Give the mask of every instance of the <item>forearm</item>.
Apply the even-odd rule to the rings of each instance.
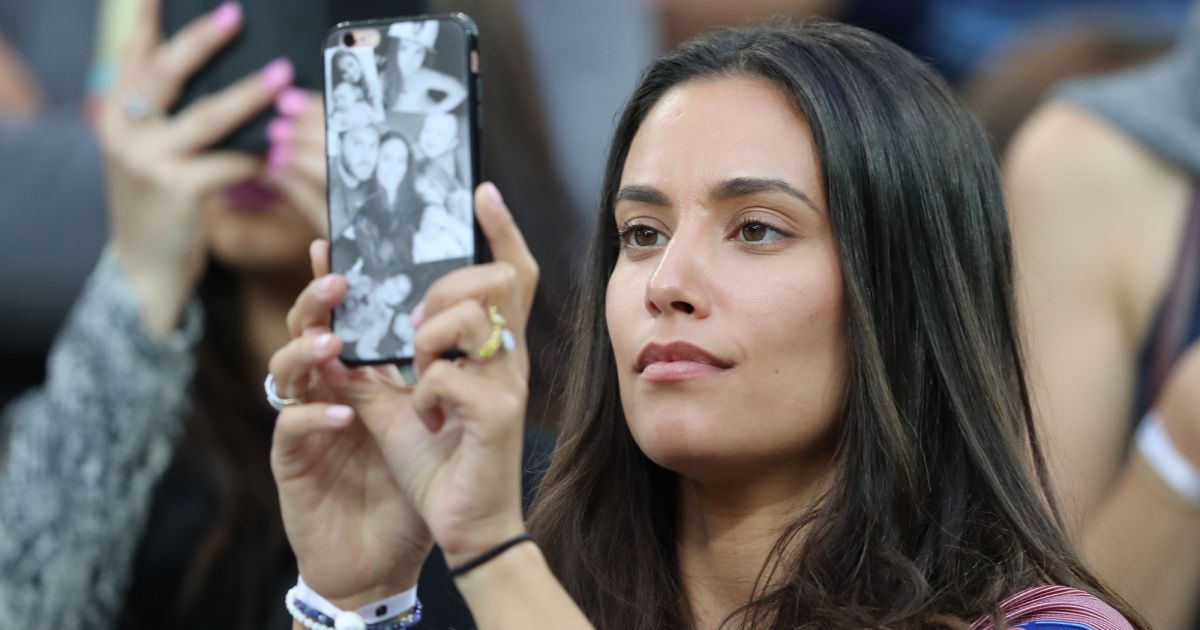
[[[456,584],[466,601],[478,625],[482,630],[516,628],[581,629],[593,627],[553,574],[539,548],[533,543],[522,543],[508,550],[499,556],[458,578]]]
[[[1085,556],[1102,578],[1147,615],[1153,626],[1165,630],[1190,628],[1189,623],[1196,608],[1196,593],[1200,591],[1200,509],[1178,496],[1164,483],[1136,450],[1115,485],[1083,528],[1081,543]]]
[[[16,626],[71,628],[109,625],[119,612],[130,565],[155,483],[168,463],[181,431],[192,367],[189,343],[155,344],[139,327],[136,304],[129,303],[128,289],[107,257],[93,276],[60,335],[51,354],[46,384],[5,409],[0,421],[7,429],[0,465],[0,605],[0,616]]]

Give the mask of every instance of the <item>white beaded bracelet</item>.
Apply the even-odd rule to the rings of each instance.
[[[1146,414],[1141,422],[1136,435],[1136,444],[1143,457],[1165,483],[1177,494],[1195,505],[1200,506],[1200,471],[1174,446],[1162,423],[1161,417],[1156,411],[1152,410]]]
[[[416,594],[416,587],[351,611],[343,611],[314,591],[300,578],[296,586],[289,590],[285,598],[285,606],[294,619],[311,630],[363,630],[369,628],[406,628],[416,624],[421,618],[421,607]],[[410,613],[396,623],[384,623],[388,619],[394,619],[406,611]]]

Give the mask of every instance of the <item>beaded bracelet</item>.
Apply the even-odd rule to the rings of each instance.
[[[288,591],[285,600],[285,606],[294,619],[310,630],[408,630],[419,624],[422,618],[423,608],[419,600],[411,610],[398,620],[384,623],[367,624],[360,615],[352,611],[343,611],[334,618],[300,601],[297,596],[298,589],[294,587]]]

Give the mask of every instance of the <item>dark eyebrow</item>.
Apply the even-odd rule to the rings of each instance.
[[[714,199],[725,200],[763,192],[781,192],[787,194],[808,205],[816,211],[821,212],[815,202],[807,195],[781,179],[769,178],[739,177],[726,180],[722,182],[714,188],[711,194]]]
[[[649,204],[659,206],[669,206],[669,201],[666,195],[654,187],[643,185],[630,185],[620,189],[616,197],[616,202],[625,201],[629,201]]]

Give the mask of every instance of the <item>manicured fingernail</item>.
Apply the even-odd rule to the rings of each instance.
[[[486,193],[491,199],[495,203],[501,206],[504,206],[504,200],[498,188],[491,181],[484,184],[486,189]]]
[[[214,26],[222,31],[228,31],[233,29],[242,21],[243,13],[241,5],[237,2],[231,0],[223,3],[211,12],[211,19]]]
[[[265,66],[261,72],[262,78],[267,87],[272,90],[276,90],[281,89],[290,84],[294,76],[294,69],[292,63],[286,58],[281,57],[272,61]]]
[[[299,116],[306,108],[310,99],[309,94],[304,90],[297,88],[289,88],[281,93],[276,100],[276,109],[282,114],[288,116]]]
[[[331,333],[326,333],[321,335],[315,340],[314,345],[315,348],[318,352],[323,354],[331,348],[334,342],[334,335]]]
[[[286,166],[290,158],[290,145],[286,143],[276,143],[271,145],[268,155],[267,163],[269,172],[273,174],[279,174]]]
[[[289,141],[294,137],[295,127],[295,123],[293,119],[287,118],[274,118],[268,124],[266,131],[267,139],[273,143],[277,143]]]
[[[320,280],[317,287],[318,295],[321,297],[328,297],[332,290],[334,282],[334,276],[330,275],[325,277]]]
[[[425,303],[422,301],[410,312],[410,324],[414,329],[418,328],[423,321],[425,314]]]
[[[330,420],[332,424],[337,425],[342,424],[350,420],[353,416],[353,408],[343,405],[332,405],[325,410],[326,417]]]

